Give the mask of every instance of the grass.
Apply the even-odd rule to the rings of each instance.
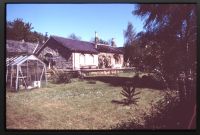
[[[114,126],[122,122],[127,121],[134,119],[141,124],[144,124],[143,112],[150,113],[150,104],[160,100],[164,97],[165,93],[164,91],[160,90],[144,88],[136,88],[136,92],[139,92],[137,105],[133,104],[128,106],[112,103],[112,100],[122,100],[124,97],[120,93],[122,87],[111,86],[107,83],[96,81],[96,83],[91,83],[85,80],[81,81],[77,79],[73,79],[72,83],[66,84],[55,84],[49,83],[47,87],[38,89],[28,90],[23,90],[16,92],[7,91],[6,96],[6,125],[7,129],[110,129]],[[127,74],[120,74],[125,76]]]

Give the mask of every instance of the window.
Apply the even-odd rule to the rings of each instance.
[[[90,54],[89,55],[89,64],[94,64],[94,55]]]
[[[80,65],[84,65],[85,63],[85,55],[84,54],[80,54],[79,57],[79,59]]]
[[[113,56],[115,60],[115,64],[120,64],[121,63],[119,54],[114,54]]]
[[[111,60],[111,56],[108,56],[108,66],[110,67],[112,65]]]

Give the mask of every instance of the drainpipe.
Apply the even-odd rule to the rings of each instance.
[[[74,55],[74,71],[75,69],[75,53],[73,53]]]

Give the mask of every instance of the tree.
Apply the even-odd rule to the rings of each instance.
[[[45,36],[43,34],[36,31],[33,32],[32,31],[28,37],[27,41],[30,42],[37,43],[38,41],[41,45],[45,40]]]
[[[128,23],[127,28],[128,29],[124,30],[124,34],[125,42],[124,46],[130,45],[134,44],[132,43],[136,40],[135,37],[136,39],[136,34],[135,29],[134,29],[132,24],[129,22]]]
[[[31,23],[27,23],[23,21],[23,19],[18,18],[13,21],[8,21],[6,24],[6,38],[11,40],[15,40],[19,41],[23,40],[27,42],[32,42],[37,43],[38,41],[41,45],[45,39],[45,38],[43,34],[36,31],[32,31],[33,29],[32,25]]]
[[[110,40],[108,41],[104,40],[100,38],[99,37],[98,43],[100,44],[104,44],[109,45]],[[95,42],[95,38],[91,38],[91,42],[95,43],[93,42]]]
[[[138,4],[136,9],[133,12],[134,15],[137,15],[144,19],[145,19],[145,23],[144,28],[147,29],[145,33],[141,34],[141,38],[144,43],[145,41],[147,46],[151,46],[152,52],[152,56],[157,57],[157,61],[159,68],[159,70],[168,81],[172,80],[176,80],[176,79],[182,71],[186,73],[186,76],[193,74],[193,78],[195,79],[196,69],[196,50],[195,52],[196,46],[196,35],[197,31],[196,30],[197,26],[196,21],[196,6],[193,4],[147,4]]]
[[[69,34],[69,38],[72,39],[77,40],[81,40],[81,37],[80,36],[76,36],[73,32],[70,36]]]
[[[45,41],[47,41],[48,37],[48,32],[45,32]]]
[[[7,23],[7,34],[6,32],[7,39],[19,40],[23,40],[27,41],[28,39],[29,34],[30,36],[31,30],[34,28],[31,25],[31,23],[27,23],[23,22],[23,19],[18,19],[20,18],[16,19],[13,22],[9,21]]]
[[[108,46],[109,42],[102,39],[99,39],[99,43],[102,44],[107,44]]]
[[[139,44],[138,43],[139,40],[138,40],[135,30],[133,26],[129,21],[128,23],[126,31],[125,29],[124,32],[125,44],[124,42],[125,51],[124,58],[125,62],[128,62],[129,61],[130,66],[133,66],[138,67],[140,65],[142,53],[142,50]]]

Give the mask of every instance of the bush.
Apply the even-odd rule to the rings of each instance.
[[[127,121],[129,122],[123,121],[122,122],[115,124],[117,125],[111,126],[112,131],[113,130],[128,130],[126,129],[131,130],[134,129],[132,130],[139,129],[144,129],[144,126],[140,124],[139,123],[137,120],[133,120],[131,121]]]
[[[137,74],[136,72],[136,75],[132,77],[132,81],[135,85],[136,87],[140,87],[140,84],[141,80],[140,82],[141,79],[138,72]]]
[[[123,90],[122,89],[121,94],[125,97],[124,101],[125,103],[123,104],[128,105],[136,102],[136,99],[133,97],[138,94],[135,93],[135,87],[131,82],[127,82],[126,81],[125,86],[122,86]]]
[[[148,115],[144,114],[145,123],[144,128],[149,129],[186,129],[189,123],[190,118],[191,118],[194,105],[188,102],[179,102],[177,97],[173,97],[168,94],[167,93],[164,99],[165,100],[162,100],[158,101],[156,105],[152,105],[151,110],[152,114],[150,115]]]
[[[88,84],[96,84],[96,81],[92,80],[90,80],[89,79]]]
[[[83,81],[86,75],[86,74],[79,71],[78,72],[78,78],[82,81]]]
[[[61,83],[70,83],[71,81],[72,75],[68,73],[65,73],[61,72],[56,75],[54,75],[53,82],[54,83],[60,84]]]
[[[155,104],[151,103],[151,109],[150,114],[144,113],[143,112],[144,124],[141,125],[137,120],[133,119],[130,120],[125,122],[118,123],[114,128],[115,129],[186,129],[189,121],[188,118],[191,118],[187,116],[191,116],[191,110],[189,106],[191,106],[186,103],[180,104],[177,97],[173,97],[169,94],[166,94],[164,98],[165,99],[160,100]],[[187,112],[186,110],[187,108]]]

